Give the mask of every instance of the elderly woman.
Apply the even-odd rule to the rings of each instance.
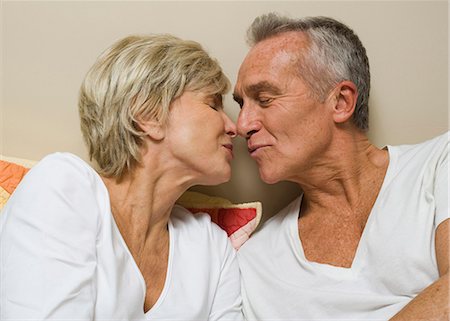
[[[242,320],[239,272],[234,253],[225,233],[212,223],[206,214],[195,215],[174,204],[178,197],[191,186],[219,184],[229,180],[233,155],[231,139],[236,135],[235,126],[222,109],[222,94],[226,92],[229,83],[217,62],[208,56],[199,44],[167,35],[130,36],[118,42],[100,56],[88,73],[81,88],[79,106],[82,132],[96,170],[76,156],[66,153],[57,153],[46,157],[31,170],[16,190],[3,211],[1,241],[1,319],[143,320]]]

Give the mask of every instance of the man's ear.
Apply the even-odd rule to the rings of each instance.
[[[142,131],[146,133],[147,136],[153,140],[158,141],[162,141],[165,137],[165,126],[158,121],[156,120],[137,120],[136,123]]]
[[[358,94],[356,86],[353,82],[349,81],[342,81],[334,89],[330,98],[333,104],[333,118],[336,123],[343,123],[350,119],[354,112],[356,105]]]

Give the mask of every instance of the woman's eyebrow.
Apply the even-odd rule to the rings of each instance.
[[[216,105],[216,107],[223,107],[223,102],[222,95],[220,94],[209,94],[211,95],[206,95],[205,99],[208,101],[209,101]]]

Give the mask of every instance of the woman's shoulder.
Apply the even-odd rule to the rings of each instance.
[[[77,156],[69,153],[62,153],[58,152],[46,156],[30,169],[17,187],[16,192],[10,197],[13,199],[19,195],[26,197],[30,194],[41,195],[42,197],[47,196],[52,199],[59,196],[66,195],[78,195],[86,198],[102,196],[106,193],[104,185],[99,175],[87,163]]]
[[[39,161],[32,169],[38,169],[42,171],[47,170],[51,173],[65,170],[66,171],[94,171],[84,160],[74,154],[66,152],[56,152],[46,156]]]
[[[88,231],[92,231],[96,234],[105,208],[109,205],[104,185],[96,172],[77,156],[66,153],[55,153],[45,157],[28,172],[17,187],[4,208],[3,219],[10,226],[22,226],[23,222],[27,222],[27,226],[33,226],[35,231],[44,231],[44,233],[56,233],[61,239],[65,239],[65,235],[74,231],[88,235]]]
[[[222,229],[212,222],[210,214],[200,212],[195,214],[191,212],[187,209],[179,205],[175,205],[172,210],[171,216],[171,220],[173,225],[178,228],[183,228],[195,230],[197,229],[202,230],[207,230],[213,233],[226,234]]]
[[[100,183],[100,178],[93,168],[76,155],[69,153],[58,152],[47,155],[34,166],[31,169],[24,179],[55,184],[68,184],[81,183],[83,182],[91,184]]]
[[[202,271],[214,279],[213,275],[218,278],[222,269],[231,264],[238,264],[234,260],[236,253],[231,244],[225,231],[220,228],[219,226],[212,222],[210,216],[205,213],[192,213],[183,207],[176,205],[173,209],[170,219],[169,228],[171,235],[171,240],[173,240],[177,250],[178,261],[182,263],[182,270],[189,269],[188,266],[195,269],[197,272]]]
[[[175,205],[172,211],[170,220],[173,227],[179,234],[184,234],[188,235],[190,239],[197,239],[202,242],[209,240],[219,245],[224,246],[229,242],[226,232],[213,222],[212,222],[209,214],[205,213],[196,213],[194,214],[182,206]]]

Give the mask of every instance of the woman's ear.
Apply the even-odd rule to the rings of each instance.
[[[139,120],[136,122],[139,127],[147,136],[153,140],[158,141],[162,141],[165,137],[165,126],[158,121],[154,120]]]
[[[354,112],[356,105],[358,94],[356,86],[353,82],[349,81],[342,81],[337,85],[333,91],[331,98],[333,103],[333,118],[336,123],[343,123],[350,119]]]

